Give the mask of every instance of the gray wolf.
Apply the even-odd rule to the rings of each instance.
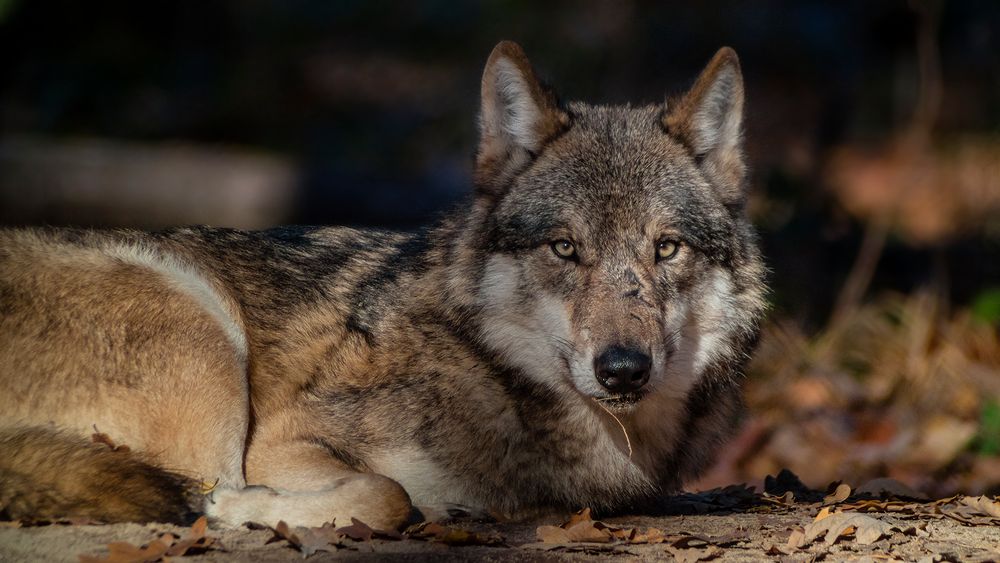
[[[224,525],[249,521],[314,525],[355,517],[375,527],[398,528],[421,506],[470,506],[513,517],[587,506],[602,512],[641,509],[708,465],[739,418],[741,370],[754,342],[764,305],[763,264],[744,208],[746,185],[741,136],[743,89],[738,58],[728,47],[718,52],[685,96],[637,108],[561,103],[535,72],[519,45],[503,41],[493,51],[484,69],[474,194],[466,204],[429,229],[413,233],[297,226],[257,232],[201,227],[156,232],[19,229],[0,233],[0,506],[6,518],[80,517],[109,521],[187,521],[202,511]]]

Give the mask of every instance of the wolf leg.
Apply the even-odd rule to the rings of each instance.
[[[297,441],[266,448],[251,446],[247,458],[247,480],[254,485],[243,489],[221,488],[214,491],[206,505],[206,513],[223,523],[235,526],[250,521],[272,525],[282,520],[291,525],[318,526],[332,521],[339,525],[349,525],[352,517],[378,529],[398,529],[408,520],[412,509],[408,494],[398,483],[382,475],[355,471],[334,458],[321,446],[306,441]]]

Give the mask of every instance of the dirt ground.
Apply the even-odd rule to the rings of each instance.
[[[700,561],[1000,561],[1000,503],[986,497],[958,497],[936,501],[922,501],[861,497],[847,489],[821,493],[783,494],[759,494],[737,487],[680,497],[673,507],[674,514],[658,516],[624,516],[593,521],[588,513],[527,523],[503,523],[458,519],[444,524],[414,527],[396,539],[384,537],[363,526],[285,530],[278,532],[266,527],[197,530],[161,524],[78,525],[58,524],[15,527],[16,522],[0,527],[0,561],[80,561],[80,555],[120,561],[160,561],[158,553],[136,555],[141,546],[157,547],[153,542],[168,532],[163,549],[174,542],[175,549],[188,538],[185,561],[326,561],[330,560],[363,561],[582,561],[610,559]]]

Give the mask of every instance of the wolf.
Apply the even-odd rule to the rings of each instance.
[[[203,512],[223,526],[254,522],[313,526],[356,518],[378,528],[400,528],[424,507],[466,506],[510,517],[586,507],[602,512],[649,509],[709,464],[741,417],[741,371],[752,349],[765,306],[764,266],[746,210],[747,176],[742,147],[743,85],[738,58],[732,49],[721,48],[684,96],[640,107],[562,103],[537,75],[519,45],[501,41],[484,65],[473,195],[432,227],[410,233],[325,227],[289,227],[253,232],[199,226],[148,233],[128,230],[14,229],[0,233],[0,511],[5,518],[186,522]]]

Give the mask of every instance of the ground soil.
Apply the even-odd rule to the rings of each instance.
[[[615,517],[602,520],[609,525],[624,528],[658,528],[672,538],[696,535],[698,540],[649,544],[614,543],[610,544],[567,544],[556,547],[539,542],[536,534],[539,524],[561,524],[557,521],[522,523],[491,523],[461,520],[447,524],[453,528],[503,536],[503,547],[447,545],[439,541],[399,540],[345,541],[346,547],[331,546],[309,556],[308,560],[387,561],[577,561],[617,559],[645,561],[678,559],[724,561],[991,561],[1000,560],[1000,525],[970,525],[945,516],[875,513],[867,515],[905,530],[916,525],[922,530],[916,536],[897,530],[868,545],[860,545],[852,534],[843,535],[835,544],[827,545],[822,537],[802,548],[787,548],[789,535],[812,522],[821,508],[817,502],[763,510],[759,507],[699,515]],[[167,531],[182,538],[188,529],[162,524],[123,524],[115,525],[54,525],[0,528],[0,561],[77,561],[79,555],[106,556],[110,542],[128,542],[141,547]],[[267,543],[275,534],[271,529],[209,529],[208,535],[218,538],[225,548],[183,557],[191,561],[301,561],[304,554],[284,540]]]

